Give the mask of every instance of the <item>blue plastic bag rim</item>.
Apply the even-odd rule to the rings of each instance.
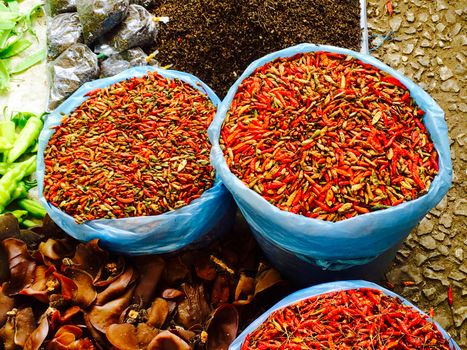
[[[273,312],[287,306],[318,295],[340,291],[355,289],[368,288],[374,289],[382,291],[385,295],[396,298],[402,301],[403,304],[412,308],[423,316],[428,316],[427,320],[435,324],[438,329],[445,339],[448,340],[451,349],[461,350],[460,348],[454,340],[439,324],[439,323],[432,319],[423,311],[399,295],[389,290],[374,283],[362,280],[351,280],[347,281],[341,281],[325,283],[309,287],[292,293],[275,304],[256,319],[238,336],[230,346],[228,350],[240,350],[246,337],[260,326],[269,316]]]
[[[208,130],[212,145],[211,160],[214,154],[218,155],[221,160],[219,166],[230,173],[231,176],[225,177],[220,175],[225,186],[231,190],[229,181],[233,181],[236,187],[244,191],[248,191],[258,200],[268,207],[272,212],[271,214],[281,215],[285,218],[296,220],[302,224],[317,222],[324,226],[331,228],[338,226],[344,227],[350,222],[359,222],[364,216],[365,220],[379,216],[393,215],[396,217],[397,213],[404,211],[414,203],[427,200],[436,195],[433,188],[437,188],[436,184],[441,181],[442,177],[448,176],[451,183],[452,175],[452,165],[450,156],[450,152],[441,152],[437,144],[434,144],[438,154],[438,159],[439,171],[432,182],[427,193],[414,200],[402,203],[394,207],[379,210],[336,222],[331,222],[283,211],[270,203],[260,195],[246,186],[239,178],[232,174],[220,149],[219,139],[222,126],[224,120],[219,120],[217,116],[228,111],[238,88],[238,86],[258,68],[278,58],[287,57],[292,57],[300,53],[319,52],[324,52],[339,53],[349,55],[390,74],[406,86],[409,91],[408,85],[416,85],[411,80],[375,58],[369,55],[338,47],[327,45],[319,45],[304,43],[271,53],[251,63],[230,89],[218,108],[216,116],[210,126]],[[439,114],[444,115],[443,111],[431,97],[430,95],[420,88],[423,99],[430,101],[430,109],[424,110],[425,116],[429,114],[434,115]],[[219,128],[219,132],[213,131],[217,127]]]
[[[47,122],[50,116],[58,115],[62,115],[59,125],[65,116],[71,113],[77,108],[88,98],[87,94],[91,91],[89,87],[92,83],[94,90],[104,88],[116,83],[125,81],[134,78],[139,78],[148,75],[148,72],[155,72],[166,78],[181,80],[206,95],[217,109],[220,103],[220,100],[214,91],[205,83],[195,76],[189,73],[172,70],[151,66],[138,66],[126,70],[114,76],[95,80],[84,84],[77,90],[64,102],[48,115],[43,131],[46,135],[47,140],[46,145],[55,131],[50,130],[54,125],[48,125]],[[200,197],[192,201],[187,205],[177,209],[157,215],[145,216],[149,218],[165,216],[177,215],[177,210],[190,207],[202,200],[211,193],[218,190],[219,187],[223,185],[221,180],[216,172],[216,177],[212,187],[204,192]],[[60,211],[65,217],[72,218],[69,214],[49,203],[43,196],[43,175],[37,177],[40,180],[38,184],[39,188],[39,195],[40,199],[44,205],[53,207]],[[139,217],[134,217],[110,219],[106,218],[102,219],[88,220],[82,223],[84,225],[91,223],[104,223],[117,220],[119,221],[137,218]],[[69,100],[82,101],[75,107],[69,109]],[[41,160],[43,163],[43,154],[39,153],[37,159],[37,165]],[[98,87],[94,87],[97,83]]]

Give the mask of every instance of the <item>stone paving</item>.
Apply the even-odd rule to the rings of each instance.
[[[408,238],[398,253],[396,261],[387,274],[388,281],[394,285],[394,290],[428,312],[431,306],[434,310],[436,320],[451,334],[461,348],[467,349],[467,251],[467,155],[466,151],[467,137],[467,110],[466,67],[467,39],[465,27],[467,16],[467,0],[408,0],[392,1],[394,12],[391,17],[386,10],[386,0],[371,0],[367,3],[370,40],[370,47],[378,47],[372,54],[407,76],[426,90],[444,110],[449,132],[453,165],[453,184],[446,197],[424,218],[420,224]],[[454,302],[451,308],[447,300],[447,291],[449,286],[453,288]],[[403,285],[404,281],[413,282],[413,285]]]

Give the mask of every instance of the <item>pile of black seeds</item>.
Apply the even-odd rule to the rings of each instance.
[[[161,65],[172,65],[172,68],[194,74],[210,86],[222,98],[230,87],[252,61],[271,52],[304,42],[319,44],[326,44],[359,50],[361,46],[360,9],[359,0],[181,0],[159,0],[154,10],[155,16],[169,16],[170,22],[166,24],[161,24],[156,47],[159,51],[157,58]]]

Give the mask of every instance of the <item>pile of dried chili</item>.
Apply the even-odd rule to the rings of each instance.
[[[220,143],[230,170],[249,187],[279,209],[326,221],[338,221],[412,200],[426,193],[438,171],[438,154],[422,121],[424,111],[416,105],[406,87],[393,77],[373,66],[364,63],[350,56],[321,52],[277,59],[259,68],[239,85],[222,127]]]
[[[241,350],[287,349],[291,350],[310,349],[435,349],[450,349],[448,342],[434,324],[411,307],[404,305],[400,299],[388,296],[378,290],[363,288],[329,293],[312,297],[273,312],[264,323],[252,333],[248,335]]]
[[[134,78],[88,93],[88,99],[62,121],[50,139],[44,154],[45,166],[44,196],[50,203],[74,217],[77,222],[102,218],[119,218],[160,214],[187,205],[212,186],[214,179],[214,173],[209,161],[210,144],[207,135],[207,130],[216,112],[215,106],[205,94],[181,80],[165,78],[159,74],[151,72],[140,78]]]

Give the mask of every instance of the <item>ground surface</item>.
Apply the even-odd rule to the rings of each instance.
[[[421,308],[427,311],[432,307],[435,312],[435,318],[458,342],[462,349],[467,348],[467,210],[467,112],[466,65],[467,39],[466,32],[467,2],[460,0],[409,0],[393,1],[395,15],[389,16],[385,10],[386,0],[368,1],[369,34],[386,36],[391,30],[394,32],[393,39],[382,43],[381,37],[370,38],[370,46],[382,44],[380,48],[372,52],[372,54],[406,75],[425,89],[435,99],[445,112],[451,143],[451,156],[453,163],[453,184],[447,196],[423,220],[418,227],[408,238],[398,254],[395,264],[387,274],[388,280],[395,285],[395,291],[417,304]],[[447,299],[447,290],[450,285],[453,289],[454,302],[451,311]],[[411,286],[404,286],[401,281],[409,281],[416,282]]]
[[[306,2],[290,0],[160,0],[153,12],[158,16],[167,16],[171,19],[168,25],[161,25],[156,47],[159,51],[158,59],[162,65],[172,64],[172,68],[194,74],[211,87],[222,100],[229,88],[251,62],[271,52],[304,42],[335,45],[359,50],[361,38],[360,29],[360,9],[358,0],[310,0]]]

